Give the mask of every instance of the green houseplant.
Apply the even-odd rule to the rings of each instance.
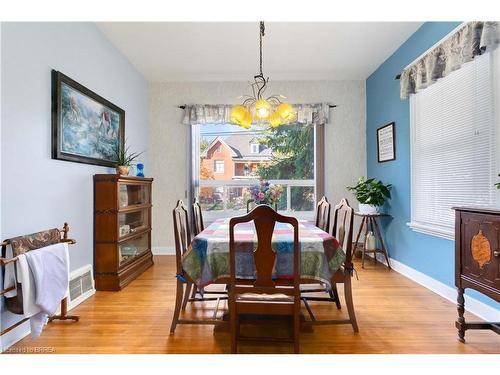
[[[116,170],[117,174],[124,175],[129,175],[130,167],[133,163],[143,152],[137,153],[130,152],[130,146],[127,146],[125,140],[124,144],[118,143],[115,149]]]
[[[373,178],[367,179],[360,177],[356,186],[347,187],[348,190],[354,192],[355,196],[359,203],[359,212],[366,214],[374,214],[379,212],[380,206],[382,206],[386,200],[391,198],[391,194],[390,192],[392,185],[385,185],[380,181]]]
[[[499,188],[500,190],[500,182],[495,184],[494,184],[498,190]],[[500,177],[500,173],[498,176]]]

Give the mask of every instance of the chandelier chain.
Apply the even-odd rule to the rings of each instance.
[[[263,50],[262,46],[263,42],[263,37],[265,34],[265,28],[264,21],[260,21],[259,45],[260,51],[260,75],[263,76],[263,54],[262,50]]]

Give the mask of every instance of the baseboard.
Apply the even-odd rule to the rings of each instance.
[[[25,337],[30,334],[30,323],[31,322],[27,321],[15,328],[11,331],[0,337],[1,343],[0,350],[0,354],[6,351],[13,345]]]
[[[171,247],[153,247],[152,250],[152,254],[155,255],[175,255],[175,249]]]
[[[456,304],[457,294],[456,289],[445,284],[429,276],[406,265],[392,258],[389,258],[393,270],[410,279],[430,290],[453,303]],[[472,297],[465,295],[465,309],[475,315],[486,321],[497,321],[500,319],[498,310]],[[386,261],[382,254],[377,254],[377,260],[383,264],[387,265]],[[372,254],[366,255],[373,258]]]

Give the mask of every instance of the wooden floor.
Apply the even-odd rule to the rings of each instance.
[[[356,264],[360,280],[353,279],[354,301],[360,333],[354,334],[350,325],[314,327],[314,332],[301,334],[301,353],[500,353],[500,337],[489,331],[467,331],[466,336],[467,344],[458,343],[454,323],[456,316],[455,305],[395,272],[379,264],[368,263],[363,270]],[[82,318],[79,323],[63,322],[50,323],[43,332],[41,338],[35,341],[27,337],[11,348],[13,352],[30,352],[26,347],[47,347],[49,352],[62,353],[226,353],[230,351],[229,332],[213,332],[213,326],[199,326],[179,325],[174,335],[170,336],[169,331],[174,305],[174,256],[155,257],[155,265],[121,292],[100,292],[71,311]],[[243,343],[238,347],[241,353],[292,353],[292,348],[287,344]],[[347,313],[341,287],[340,290],[343,308],[339,312],[333,304],[313,303],[314,309],[318,316],[342,317]],[[200,315],[212,313],[209,304],[196,302],[186,309],[186,316]],[[466,319],[478,319],[467,312]]]

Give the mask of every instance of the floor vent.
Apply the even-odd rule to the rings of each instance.
[[[71,272],[70,276],[69,289],[69,309],[73,308],[95,293],[95,289],[93,276],[92,271],[92,266],[89,264]]]

